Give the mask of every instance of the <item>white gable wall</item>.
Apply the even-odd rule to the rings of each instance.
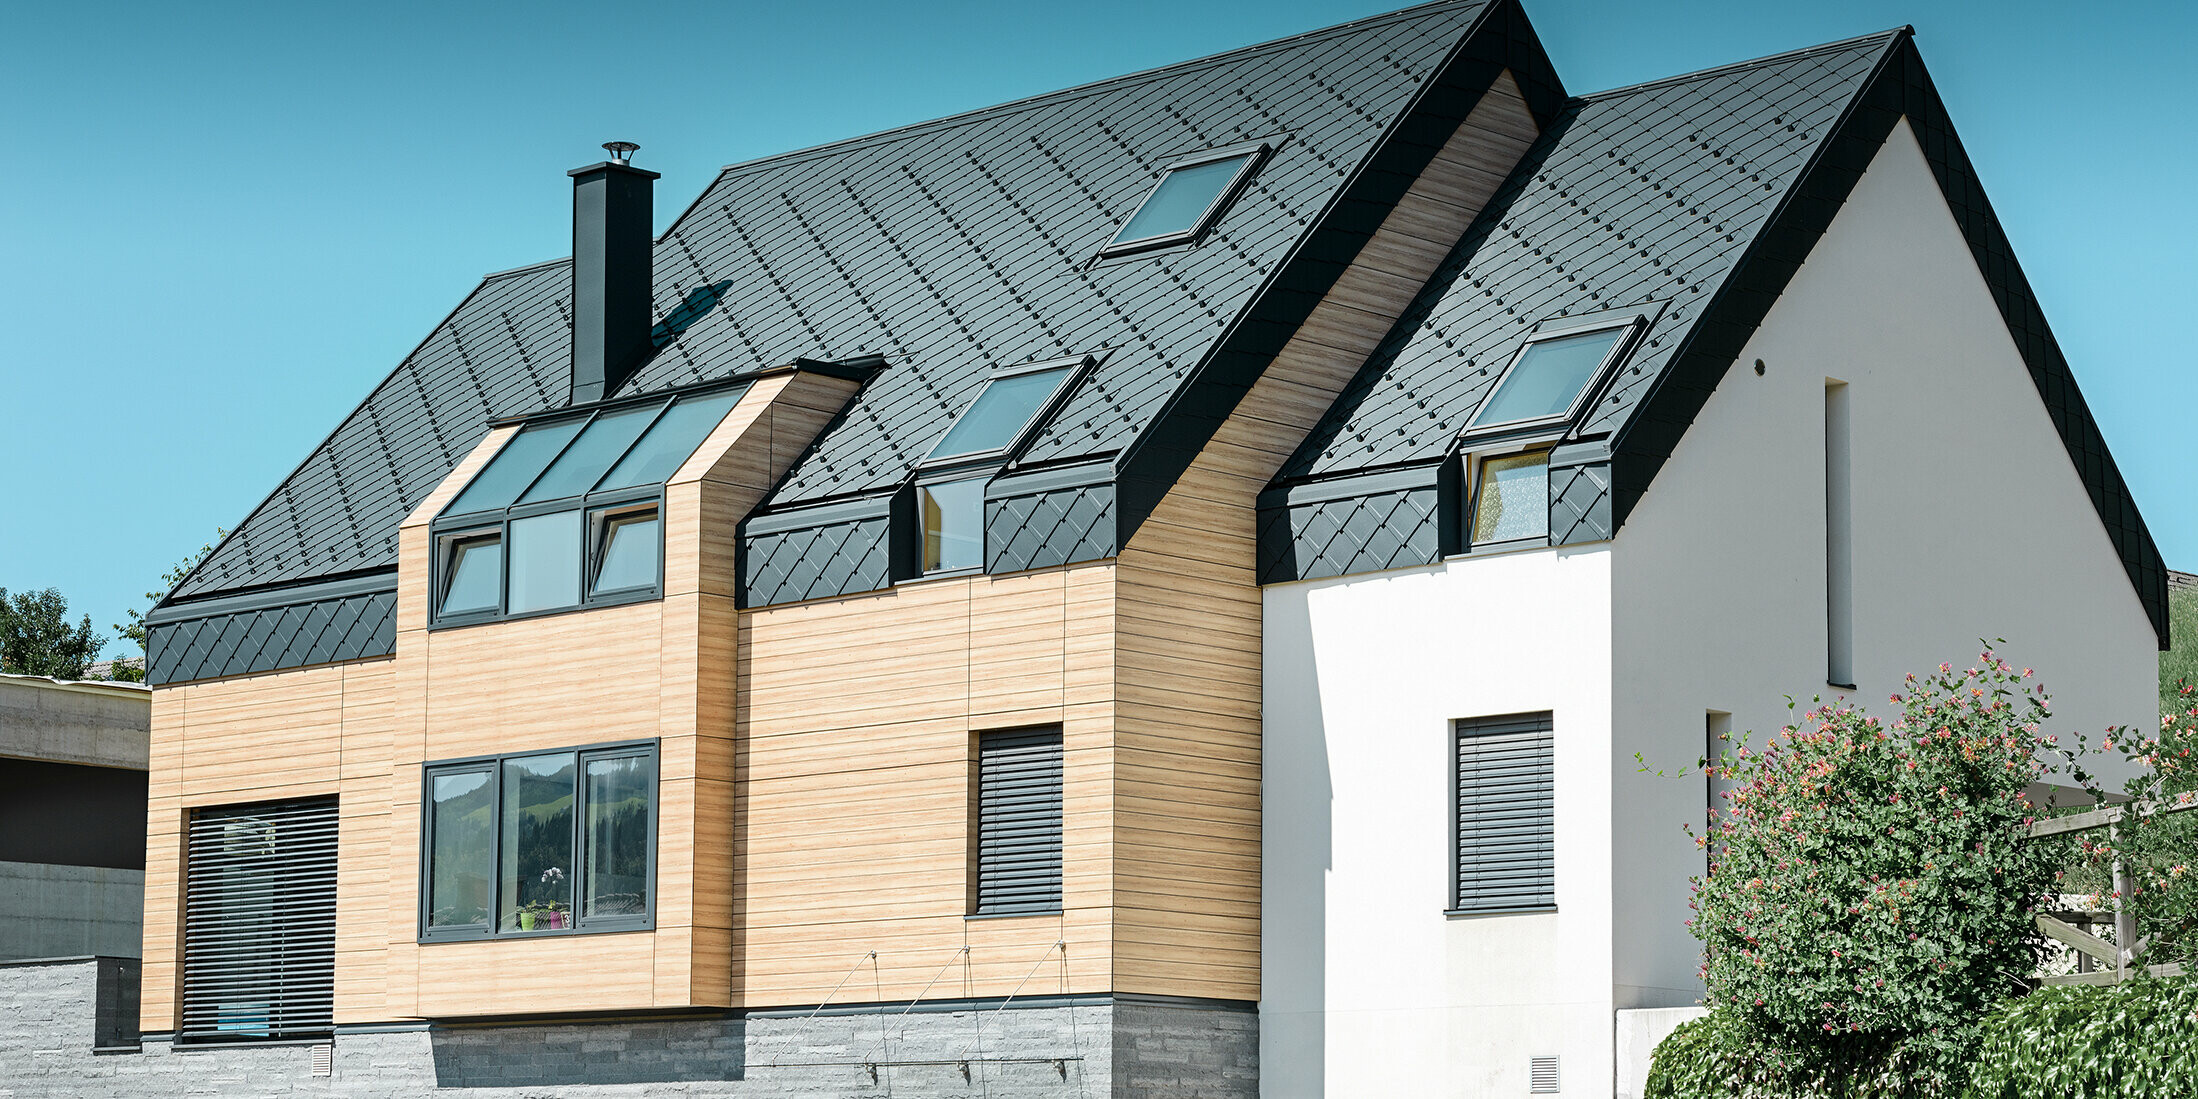
[[[1979,638],[2006,638],[2000,651],[2018,666],[2034,667],[2055,697],[2056,732],[2156,722],[2156,642],[2150,625],[1907,123],[1901,122],[1620,532],[1614,554],[1614,888],[1629,916],[1615,924],[1615,996],[1620,1007],[1691,1004],[1698,993],[1696,944],[1686,931],[1686,877],[1703,859],[1679,830],[1707,801],[1702,779],[1643,776],[1634,751],[1670,772],[1690,770],[1704,739],[1705,710],[1730,711],[1732,729],[1772,733],[1788,720],[1782,697],[1840,693],[1826,685],[1824,390],[1827,377],[1847,381],[1852,444],[1854,660],[1858,701],[1882,714],[1905,673],[1976,660]]]
[[[1590,1094],[1611,1076],[1610,719],[1610,548],[1598,545],[1514,553],[1387,573],[1275,586],[1264,590],[1261,1094],[1265,1097],[1480,1097],[1527,1094],[1530,1057],[1559,1054],[1568,1094]],[[1541,710],[1554,714],[1556,913],[1450,917],[1452,721]]]

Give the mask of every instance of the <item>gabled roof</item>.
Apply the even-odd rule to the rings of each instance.
[[[654,254],[662,350],[621,392],[662,389],[792,361],[883,354],[888,365],[774,494],[775,506],[879,492],[899,483],[996,366],[1112,348],[1112,353],[1027,449],[1026,466],[1112,457],[1145,430],[1469,30],[1494,0],[1453,0],[1051,95],[726,169],[660,240]],[[397,523],[485,433],[492,418],[563,403],[568,394],[570,266],[562,260],[491,276],[173,593],[170,601],[394,568]],[[1246,139],[1285,138],[1211,237],[1197,249],[1098,264],[1088,262],[1174,155]]]
[[[1357,378],[1278,476],[1275,492],[1327,478],[1439,464],[1535,322],[1641,304],[1661,309],[1641,345],[1581,424],[1580,435],[1608,438],[1571,447],[1572,474],[1551,519],[1580,523],[1589,539],[1615,534],[1897,122],[1908,118],[2127,574],[2167,648],[2165,566],[1958,140],[1906,27],[1884,33],[1592,95],[1569,102]],[[1367,513],[1322,520],[1335,536],[1410,556],[1410,533],[1360,531]]]

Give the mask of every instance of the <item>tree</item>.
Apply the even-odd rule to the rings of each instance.
[[[137,644],[143,654],[147,643],[145,617],[162,599],[211,554],[216,545],[230,532],[218,527],[215,538],[181,560],[163,575],[159,589],[145,593],[146,610],[127,609],[128,622],[115,624],[114,628],[121,639]],[[116,679],[131,678],[142,680],[144,673],[142,665],[137,668],[133,677],[118,661]]]
[[[60,679],[81,679],[107,642],[93,630],[88,613],[72,628],[67,619],[67,600],[57,588],[11,595],[5,588],[0,588],[0,672],[53,677]]]

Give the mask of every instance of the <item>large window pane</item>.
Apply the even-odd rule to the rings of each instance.
[[[743,390],[736,389],[703,396],[682,399],[667,411],[613,468],[595,488],[605,490],[666,481],[689,458],[737,400]]]
[[[923,535],[922,550],[922,571],[927,572],[980,568],[983,564],[983,506],[984,478],[923,485],[918,490],[918,504]]]
[[[574,843],[575,756],[566,754],[505,759],[502,778],[502,819],[499,823],[502,873],[499,931],[561,930],[572,926]]]
[[[1475,545],[1547,536],[1548,530],[1548,452],[1535,452],[1487,459],[1483,463],[1474,515],[1472,540]]]
[[[1121,244],[1191,232],[1252,155],[1247,154],[1176,169],[1167,173],[1152,193],[1113,239],[1113,243]]]
[[[1626,330],[1618,328],[1541,341],[1531,344],[1476,414],[1470,427],[1486,427],[1559,416],[1568,411]]]
[[[513,520],[508,527],[510,536],[508,612],[513,613],[577,605],[579,598],[582,513],[575,510]]]
[[[653,404],[598,415],[517,502],[523,503],[577,496],[588,492],[610,467],[622,456],[654,419],[662,404]]]
[[[1058,388],[1069,367],[997,378],[989,382],[974,403],[961,415],[926,459],[931,461],[963,455],[987,453],[1010,446]]]
[[[508,507],[544,469],[583,426],[583,419],[575,419],[527,427],[513,437],[445,511],[447,516]]]
[[[602,517],[602,530],[592,593],[603,593],[653,586],[657,581],[661,534],[658,513],[652,509]]]
[[[502,573],[502,549],[500,537],[488,537],[454,540],[445,566],[448,578],[443,598],[436,613],[444,615],[496,610],[499,604]]]
[[[639,915],[648,912],[648,871],[653,777],[649,759],[641,755],[591,759],[586,766],[585,879],[582,889],[582,913],[586,916]]]
[[[494,853],[492,773],[485,770],[439,774],[432,778],[429,829],[427,927],[432,928],[488,924]]]

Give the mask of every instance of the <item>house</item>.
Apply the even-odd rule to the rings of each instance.
[[[488,276],[148,618],[153,714],[142,1021],[155,1081],[244,1080],[275,1094],[318,1071],[364,1095],[448,1086],[646,1084],[717,1094],[1495,1095],[1612,1093],[1616,1012],[1693,1002],[1696,951],[1683,926],[1702,784],[1645,774],[1636,758],[1687,765],[1715,733],[1776,727],[1783,694],[1874,693],[1989,636],[2050,676],[2071,725],[2136,722],[2153,714],[2152,651],[2165,640],[2165,570],[1904,29],[1584,97],[1567,92],[1516,0],[1456,0],[860,139],[726,168],[655,238],[653,181],[626,143],[574,173],[574,256]]]

